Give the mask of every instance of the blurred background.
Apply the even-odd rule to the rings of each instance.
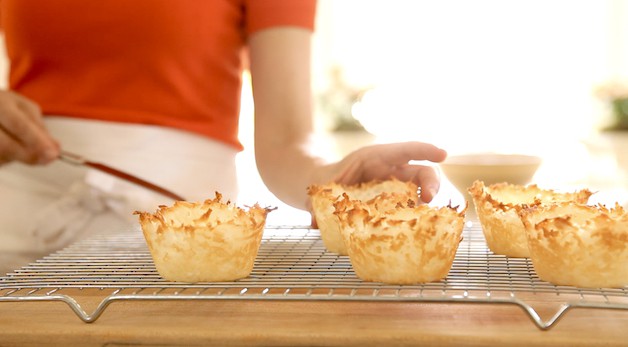
[[[628,132],[615,124],[624,100],[628,114],[628,1],[620,0],[509,0],[431,0],[319,0],[317,25],[312,51],[317,133],[312,145],[315,152],[331,160],[367,144],[409,140],[430,142],[445,148],[452,154],[468,152],[490,152],[536,154],[544,159],[533,181],[548,188],[567,189],[586,187],[600,192],[595,196],[602,202],[628,202],[626,166],[618,158],[628,152],[628,140],[617,146]],[[268,224],[309,224],[310,214],[283,205],[265,188],[255,169],[252,135],[253,109],[249,80],[246,73],[242,101],[240,138],[246,149],[237,157],[241,187],[240,203],[279,206],[278,210],[269,215]],[[443,186],[434,204],[460,202],[461,196],[443,176]],[[3,60],[0,72],[6,73],[6,64]]]
[[[319,0],[317,28],[313,50],[313,68],[318,132],[314,150],[332,160],[364,144],[409,140],[432,142],[453,153],[488,152],[536,154],[543,158],[543,164],[533,180],[544,187],[567,190],[585,187],[598,191],[595,198],[604,203],[627,202],[626,175],[617,160],[618,151],[628,152],[628,147],[613,148],[614,143],[602,130],[613,125],[613,97],[621,98],[621,84],[628,79],[628,1],[620,0],[509,0],[441,0],[437,1],[377,0]],[[252,109],[250,92],[244,88],[241,137],[248,149],[240,155],[242,182],[242,201],[274,200],[254,176],[251,134]],[[269,221],[308,223],[310,216],[277,203],[280,208],[269,215]],[[435,204],[460,201],[461,195],[443,177],[443,186]]]

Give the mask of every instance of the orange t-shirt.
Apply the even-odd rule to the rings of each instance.
[[[103,1],[69,0],[43,1],[39,0],[1,0],[0,18],[5,35],[8,57],[10,61],[9,84],[11,89],[37,102],[45,114],[120,122],[150,124],[181,129],[208,136],[242,149],[237,137],[242,66],[241,54],[249,34],[273,26],[296,26],[314,30],[315,0],[110,0]]]

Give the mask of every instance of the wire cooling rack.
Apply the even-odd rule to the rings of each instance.
[[[548,330],[569,310],[575,308],[594,308],[628,310],[628,287],[612,289],[589,289],[553,285],[538,278],[529,259],[508,257],[492,254],[486,245],[480,227],[469,223],[465,228],[453,265],[445,280],[417,285],[391,285],[363,281],[356,277],[348,257],[327,252],[317,230],[304,227],[270,227],[266,229],[254,268],[249,277],[233,282],[199,283],[181,283],[164,281],[157,273],[141,231],[111,236],[103,236],[81,241],[0,278],[0,302],[33,301],[64,301],[85,323],[95,322],[112,302],[126,300],[312,300],[339,301],[412,302],[509,304],[520,306],[540,330]],[[87,313],[74,298],[81,293],[95,293],[103,299],[92,313]],[[549,319],[543,320],[535,308],[534,303],[556,305],[556,311]]]

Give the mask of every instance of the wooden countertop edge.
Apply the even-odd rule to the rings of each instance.
[[[614,310],[574,309],[547,331],[539,330],[521,308],[513,305],[417,303],[386,303],[297,301],[289,302],[248,301],[227,300],[212,302],[183,302],[179,301],[121,302],[112,303],[95,323],[84,323],[62,302],[0,302],[0,345],[66,345],[79,342],[83,345],[139,344],[144,345],[248,345],[301,346],[305,345],[336,346],[414,345],[425,344],[432,346],[485,346],[489,345],[512,346],[625,346],[628,339],[628,312]]]

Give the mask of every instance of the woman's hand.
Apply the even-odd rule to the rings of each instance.
[[[54,160],[58,157],[60,148],[58,143],[53,139],[45,128],[42,118],[42,114],[39,106],[32,101],[18,94],[8,91],[0,91],[0,165],[13,161],[19,161],[28,164],[45,164]]]
[[[419,161],[424,160],[437,163],[445,160],[447,155],[446,151],[428,143],[416,142],[401,142],[403,143],[381,144],[364,147],[353,152],[337,163],[331,165],[324,170],[322,175],[318,175],[317,180],[323,182],[332,181],[343,184],[351,185],[367,181],[388,179],[392,177],[405,181],[411,181],[417,184],[421,190],[421,201],[428,203],[433,199],[440,187],[440,181],[438,175],[433,167],[424,165],[414,165],[408,162],[413,161]]]

